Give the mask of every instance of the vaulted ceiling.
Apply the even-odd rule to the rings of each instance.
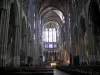
[[[36,0],[37,2],[38,13],[39,13],[41,17],[43,27],[44,25],[48,25],[50,24],[53,26],[46,26],[49,27],[55,27],[53,25],[59,24],[59,26],[62,22],[63,24],[61,17],[62,17],[61,13],[60,15],[58,11],[57,13],[55,10],[59,10],[62,14],[64,14],[64,8],[63,7],[65,6],[63,6],[65,2],[66,4],[67,0]],[[55,24],[52,24],[53,23]]]

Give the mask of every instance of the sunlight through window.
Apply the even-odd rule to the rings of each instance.
[[[42,41],[49,42],[56,42],[56,32],[57,32],[55,28],[45,28],[47,29],[43,32],[44,34],[44,38],[43,36],[44,40]]]

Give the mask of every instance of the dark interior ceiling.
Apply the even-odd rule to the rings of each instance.
[[[58,14],[53,11],[54,10],[58,10],[62,12],[63,14],[64,10],[63,6],[66,1],[67,3],[67,0],[36,0],[37,2],[38,13],[40,14],[42,22],[42,25],[44,25],[48,23],[49,24],[51,23],[49,22],[53,22],[51,21],[56,22],[59,24],[61,23],[61,20]],[[57,24],[56,23],[52,25],[52,27],[55,27],[53,25]],[[49,27],[50,27],[49,25],[48,28]]]

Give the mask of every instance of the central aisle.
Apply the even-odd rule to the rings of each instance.
[[[68,74],[59,70],[55,69],[54,70],[54,75],[70,75],[72,74]]]

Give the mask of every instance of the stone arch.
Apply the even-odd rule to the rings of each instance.
[[[50,10],[50,12],[44,13],[44,16],[42,16],[43,19],[42,21],[44,23],[44,22],[48,22],[44,20],[51,20],[51,21],[57,21],[58,23],[62,23],[62,20],[63,20],[62,17],[59,16],[57,13],[55,13],[53,10]],[[48,16],[48,14],[52,12],[52,16]],[[54,17],[56,17],[54,18]],[[57,18],[55,19],[55,18]]]
[[[91,0],[88,11],[89,21],[91,23],[95,24],[99,24],[100,15],[99,6],[98,2],[95,0],[96,1]]]
[[[94,35],[98,35],[98,32],[100,32],[100,24],[99,26],[100,22],[100,15],[99,6],[97,2],[95,1],[91,1],[89,8],[89,18],[90,24],[96,24],[94,25],[93,26],[94,32],[93,30]]]
[[[16,0],[12,0],[14,1],[11,1],[10,6],[10,10],[12,6],[13,8],[15,12],[14,11],[15,15],[15,23],[17,27],[19,24],[19,15],[20,11],[19,13],[19,8],[18,4]]]
[[[98,50],[100,46],[99,43],[100,45],[100,14],[99,5],[97,1],[95,0],[96,1],[92,0],[91,0],[88,11],[88,16],[90,31],[90,37],[91,37],[93,38],[89,38],[93,41],[91,42],[90,42],[92,50],[92,55],[90,52],[91,58],[91,64],[95,64],[97,62],[95,61],[99,59],[96,57],[100,55],[100,51]]]
[[[62,24],[64,23],[62,22],[66,20],[64,18],[62,21],[60,14],[59,16],[59,11],[64,17],[65,18],[65,17],[62,11],[59,9],[55,7],[50,6],[45,8],[44,7],[44,11],[43,9],[40,14],[41,14],[41,18],[44,18],[48,13],[52,12],[54,12],[52,13],[56,15],[58,19],[53,19],[52,20],[53,16],[47,18],[46,20],[47,20],[51,18],[51,20],[56,21],[58,21],[60,27],[61,27]],[[59,19],[60,21],[57,20]],[[43,20],[42,19],[42,21],[43,21]],[[61,24],[61,25],[60,25],[60,24]]]
[[[86,31],[85,20],[83,16],[81,16],[80,19],[80,25],[82,32],[83,37],[84,36]]]
[[[87,56],[86,51],[87,53],[86,44],[87,40],[86,39],[86,34],[87,36],[86,30],[85,19],[82,15],[80,18],[80,24],[81,34],[80,32],[81,38],[80,36],[81,42],[80,41],[81,45],[81,49],[80,47],[81,51],[81,57],[83,60],[81,62],[82,66],[83,64],[88,62],[87,59],[88,61]]]
[[[41,16],[43,16],[47,14],[48,12],[56,10],[60,11],[63,15],[64,16],[65,16],[63,11],[61,9],[54,6],[46,6],[48,7],[44,7],[40,12]],[[56,12],[55,13],[58,15]]]
[[[15,53],[16,39],[16,25],[18,25],[18,8],[16,3],[12,2],[10,8],[10,16],[9,21],[8,34],[8,39],[7,48],[10,55],[11,61],[11,65],[15,66],[14,65],[14,57]]]
[[[63,6],[59,3],[58,5],[53,3],[53,4],[48,3],[47,5],[43,4],[46,6],[41,6],[40,10],[39,8],[39,13],[41,13],[46,9],[50,7],[54,7],[52,9],[56,8],[57,9],[59,10],[64,14],[62,7]]]
[[[96,36],[95,39],[99,39],[98,38],[98,34],[100,37],[100,17],[99,4],[98,5],[97,1],[91,1],[90,4],[88,13],[89,17],[89,21],[92,26],[93,31],[92,31],[94,36]],[[97,41],[98,41],[99,40],[97,40]]]
[[[56,11],[59,11],[64,16],[63,14],[62,11],[55,7],[49,6],[45,8],[43,11],[41,11],[41,16],[42,18],[44,17],[45,18],[48,13],[52,12],[53,13],[53,16],[50,16],[45,19],[45,23],[42,24],[42,26],[46,25],[47,23],[53,22],[55,24],[57,22],[59,24],[57,26],[58,29],[57,30],[59,30],[60,32],[59,32],[59,37],[61,33],[60,33],[61,32],[61,26],[63,24],[62,21],[58,13]],[[56,17],[54,18],[54,15],[56,15]],[[55,18],[57,18],[55,19]],[[49,21],[49,22],[48,21]],[[54,22],[55,22],[55,23]],[[59,41],[60,41],[60,40]]]

